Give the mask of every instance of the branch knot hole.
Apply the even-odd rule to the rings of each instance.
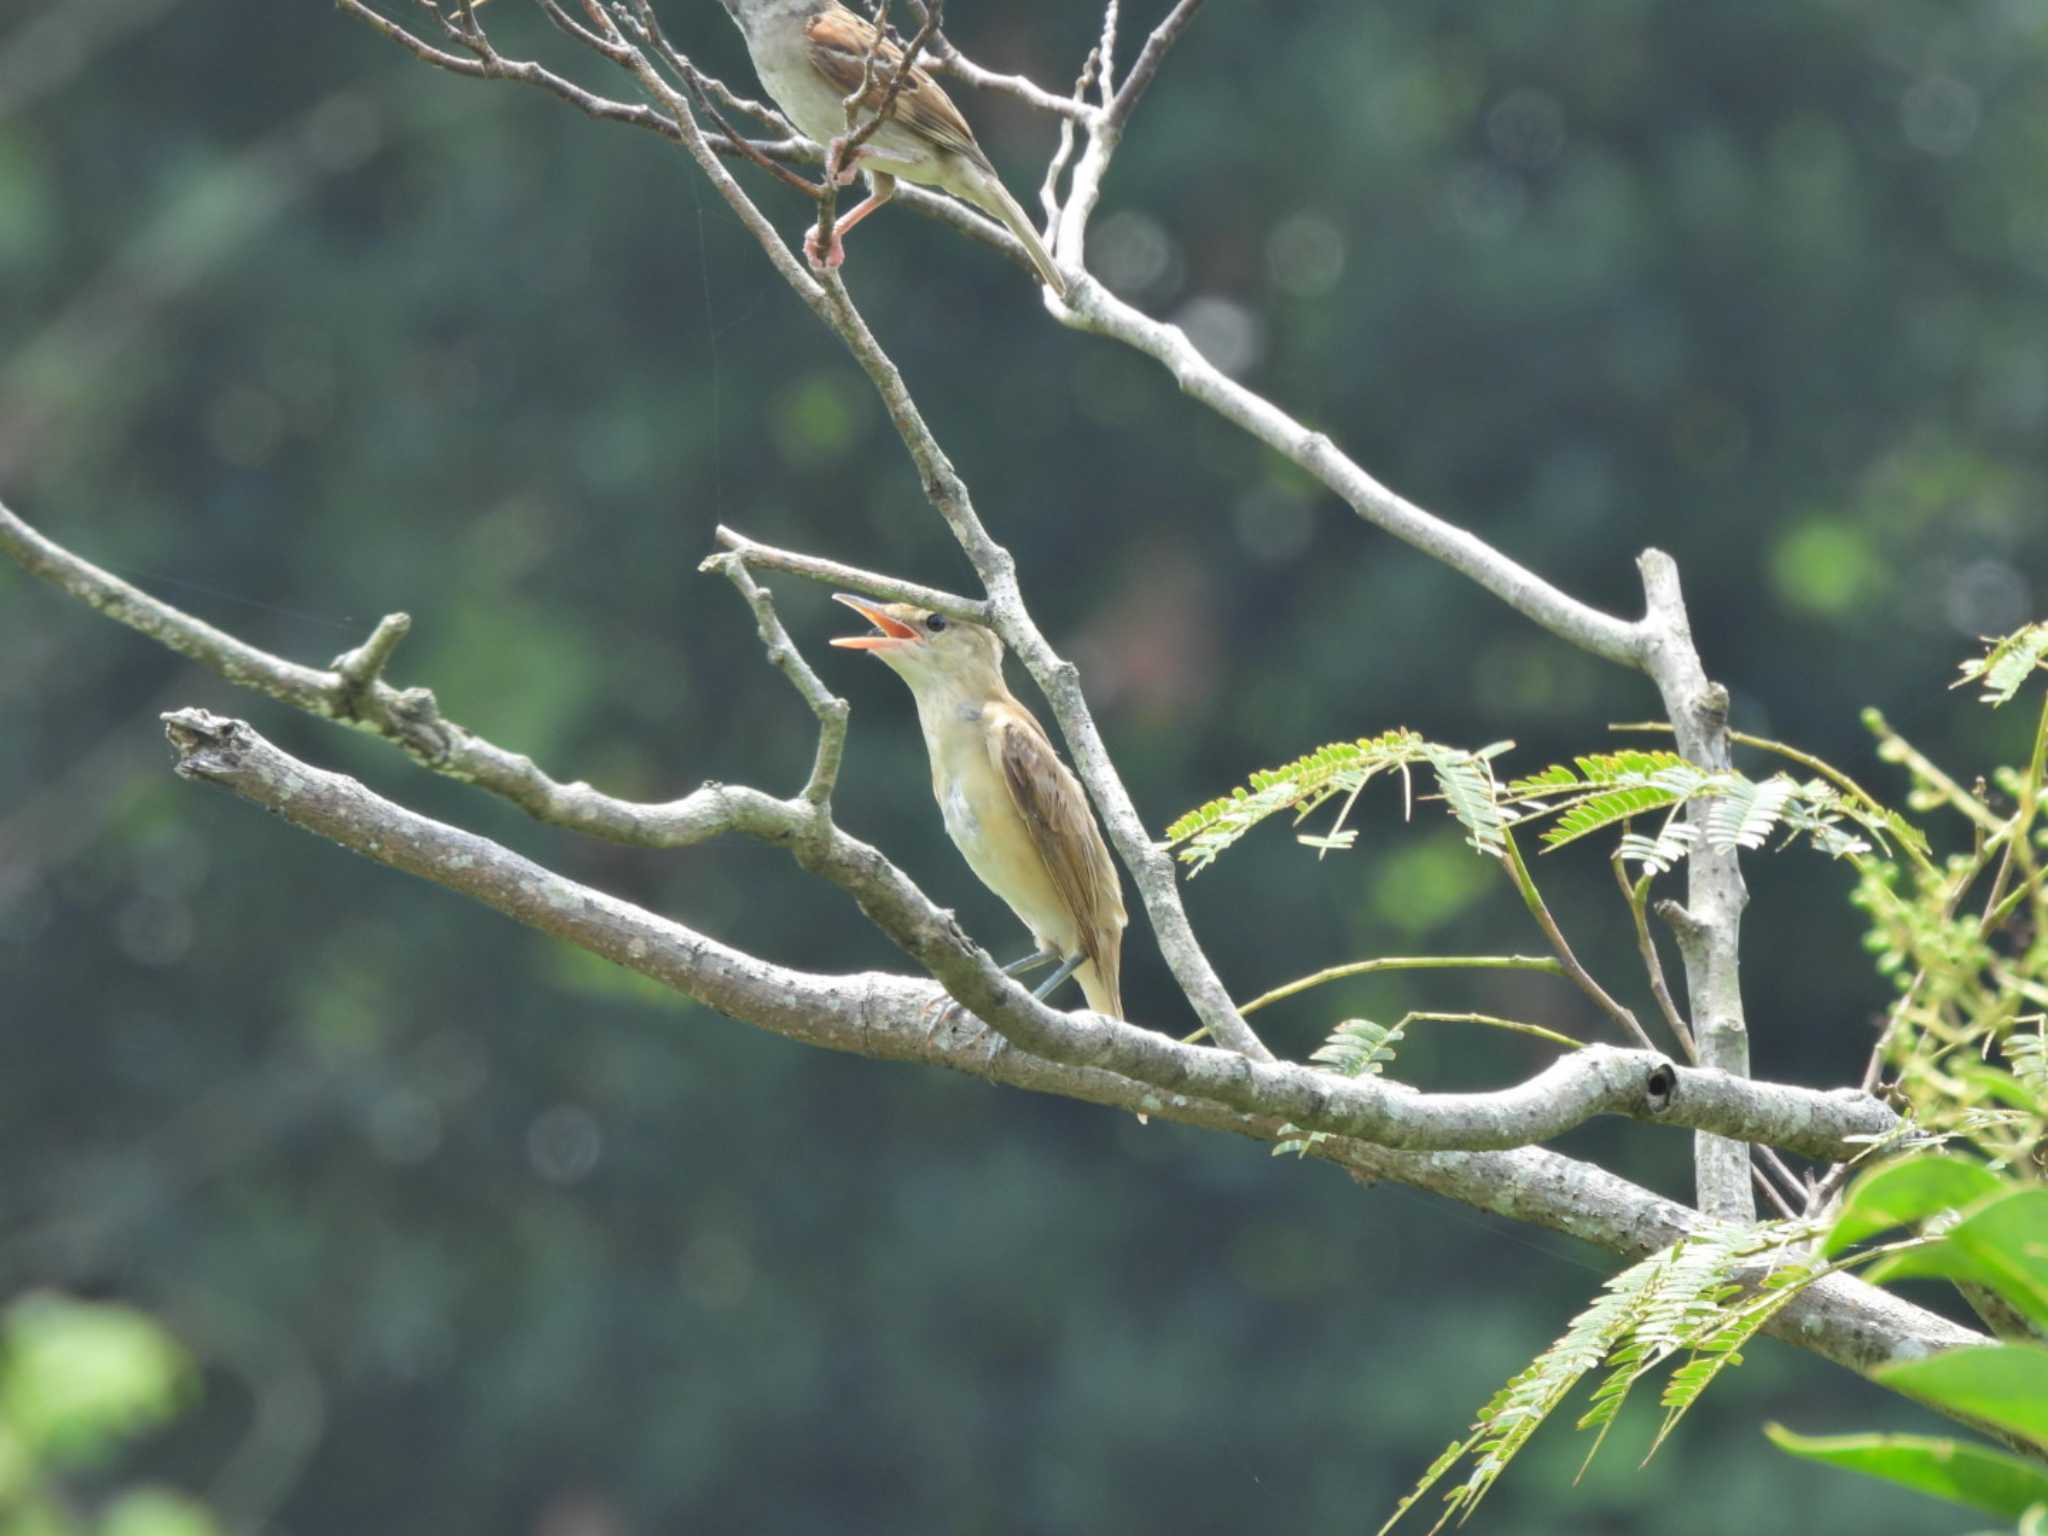
[[[1676,1096],[1679,1078],[1675,1066],[1669,1059],[1660,1059],[1650,1067],[1645,1079],[1645,1090],[1648,1107],[1654,1112],[1660,1113],[1668,1109]]]

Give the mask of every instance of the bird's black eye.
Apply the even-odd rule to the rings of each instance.
[[[935,633],[943,632],[948,626],[948,621],[943,614],[934,613],[930,615],[926,621],[926,627],[930,632]]]

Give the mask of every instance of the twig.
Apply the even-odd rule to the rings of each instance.
[[[1612,997],[1585,969],[1577,958],[1543,899],[1522,857],[1512,832],[1503,829],[1504,850],[1501,861],[1524,904],[1549,942],[1561,965],[1563,974],[1635,1039],[1643,1050],[1654,1051],[1655,1047],[1631,1011]]]
[[[1172,11],[1152,31],[1127,77],[1105,109],[1106,126],[1119,131],[1127,122],[1156,76],[1167,54],[1185,31],[1204,0],[1179,0]],[[1109,88],[1109,77],[1105,69],[1104,88]]]
[[[1934,762],[1891,728],[1881,713],[1872,707],[1863,711],[1863,723],[1879,739],[1879,756],[1887,761],[1901,763],[1935,789],[1948,804],[1968,819],[1981,831],[1995,837],[2006,828],[1981,799],[1964,790]]]
[[[1698,1062],[1698,1051],[1692,1033],[1675,1004],[1647,918],[1647,898],[1655,872],[1646,873],[1640,882],[1631,883],[1618,852],[1611,863],[1631,915],[1638,946],[1652,992],[1667,1025],[1689,1061]]]
[[[1787,1201],[1760,1169],[1752,1165],[1750,1170],[1754,1184],[1785,1220],[1796,1219],[1795,1212]]]
[[[1798,1199],[1803,1205],[1810,1201],[1812,1194],[1812,1184],[1801,1179],[1775,1150],[1768,1146],[1759,1146],[1752,1149],[1760,1166],[1778,1180],[1781,1189],[1790,1198]]]
[[[382,677],[396,648],[410,631],[412,621],[407,613],[392,613],[381,620],[364,644],[335,658],[331,665],[333,671],[341,678],[346,694],[359,702]]]
[[[1484,1013],[1417,1010],[1403,1015],[1396,1028],[1405,1028],[1409,1023],[1420,1022],[1469,1023],[1539,1039],[1573,1050],[1585,1049],[1587,1043],[1544,1027]]]
[[[761,544],[722,524],[714,532],[716,542],[755,568],[792,574],[827,585],[851,589],[890,601],[903,602],[985,625],[989,619],[989,604],[845,564]]]
[[[1069,164],[1078,141],[1075,125],[1077,119],[1070,117],[1062,122],[1054,153],[1050,159],[1040,188],[1040,201],[1056,236],[1061,226],[1061,206],[1058,194],[1059,183]],[[1087,54],[1068,103],[1075,107],[1086,107],[1085,99],[1100,63],[1099,47]]]
[[[655,848],[685,847],[719,834],[734,814],[753,816],[775,802],[729,790],[704,790],[670,803],[646,805],[606,797],[585,784],[561,784],[548,777],[528,757],[494,746],[441,714],[429,689],[396,690],[376,674],[355,683],[338,671],[303,666],[260,650],[141,591],[49,540],[0,504],[0,550],[41,580],[229,680],[314,715],[346,723],[383,737],[435,772],[476,785],[518,806],[539,821],[618,843]],[[379,627],[385,656],[396,642],[398,628],[388,620]],[[373,653],[369,643],[349,655]]]
[[[1165,366],[1183,392],[1239,426],[1343,499],[1359,516],[1478,584],[1540,627],[1595,656],[1636,669],[1644,666],[1647,638],[1643,628],[1580,603],[1464,529],[1431,514],[1396,494],[1342,453],[1327,435],[1298,421],[1270,401],[1224,375],[1197,350],[1179,327],[1153,319],[1091,281],[1076,284],[1069,302],[1057,312],[1062,323],[1125,343]],[[1079,267],[1081,252],[1074,242],[1090,208],[1086,155],[1062,211],[1059,256],[1068,267]]]
[[[819,738],[813,769],[801,797],[822,816],[829,815],[830,802],[842,759],[850,711],[848,703],[828,690],[789,636],[776,613],[771,594],[752,579],[742,555],[729,553],[706,558],[699,570],[724,575],[744,597],[755,614],[758,633],[770,660],[791,682],[819,722]]]
[[[337,6],[431,65],[452,73],[480,79],[501,79],[536,86],[559,97],[595,119],[622,122],[680,140],[681,135],[650,107],[606,99],[539,65],[496,58],[490,61],[459,55],[435,47],[359,0],[334,0]]]
[[[1101,36],[1096,51],[1100,60],[1099,78],[1103,103],[1106,107],[1113,96],[1113,76],[1120,7],[1119,0],[1106,0]]]
[[[1543,956],[1426,956],[1422,957],[1382,957],[1330,967],[1277,987],[1239,1006],[1240,1013],[1248,1015],[1275,1003],[1325,984],[1358,976],[1417,969],[1506,970],[1537,972],[1566,977],[1564,965],[1554,957]]]
[[[702,110],[716,124],[736,153],[814,201],[825,196],[825,188],[789,171],[762,148],[748,141],[721,112],[721,101],[739,111],[753,113],[781,132],[795,132],[779,112],[739,98],[721,83],[704,76],[669,40],[649,0],[634,0],[629,19],[644,46],[652,47],[660,58],[695,95]]]
[[[950,74],[976,87],[1009,95],[1038,110],[1084,124],[1093,122],[1100,110],[1094,105],[1050,92],[1021,74],[1004,75],[988,70],[968,59],[942,32],[927,47],[929,66],[934,73]]]
[[[1926,979],[1926,973],[1922,971],[1914,976],[1888,1015],[1868,1058],[1860,1084],[1862,1091],[1873,1092],[1877,1089],[1885,1057],[1892,1039]]]

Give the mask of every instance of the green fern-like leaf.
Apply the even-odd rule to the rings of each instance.
[[[1542,834],[1542,842],[1549,848],[1562,847],[1592,833],[1650,811],[1676,807],[1684,798],[1673,790],[1649,784],[1609,790],[1578,802]]]
[[[1344,797],[1334,825],[1321,834],[1303,834],[1299,841],[1324,853],[1350,849],[1356,836],[1342,825],[1358,795],[1374,777],[1424,764],[1432,768],[1447,805],[1465,827],[1473,844],[1484,852],[1499,853],[1504,846],[1505,818],[1498,804],[1489,761],[1513,746],[1500,741],[1475,753],[1431,743],[1409,730],[1394,730],[1380,736],[1330,744],[1294,762],[1251,775],[1248,785],[1180,817],[1166,831],[1166,845],[1179,847],[1179,857],[1197,873],[1266,818],[1290,811],[1298,822],[1338,797]]]
[[[1988,641],[1986,655],[1962,663],[1958,687],[1974,682],[1982,683],[1981,700],[1997,707],[2009,702],[2037,669],[2048,665],[2048,620],[2028,626],[2007,636]]]
[[[1469,1475],[1444,1496],[1445,1512],[1435,1531],[1454,1516],[1467,1518],[1522,1447],[1585,1375],[1606,1367],[1578,1426],[1598,1431],[1585,1460],[1590,1465],[1637,1383],[1677,1355],[1690,1351],[1694,1356],[1666,1385],[1660,1443],[1719,1371],[1740,1361],[1740,1347],[1818,1273],[1802,1266],[1780,1266],[1744,1301],[1737,1275],[1755,1261],[1817,1237],[1819,1223],[1790,1222],[1718,1228],[1683,1240],[1608,1280],[1603,1294],[1578,1316],[1560,1339],[1502,1388],[1477,1415],[1472,1434],[1437,1460],[1395,1511],[1380,1535],[1468,1456]]]
[[[2029,1020],[2016,1021],[2020,1023],[2033,1023],[2032,1033],[2014,1031],[2002,1042],[2002,1050],[2014,1078],[2040,1102],[2048,1102],[2048,1025],[2039,1015]]]
[[[1582,1464],[1581,1475],[1597,1454],[1635,1384],[1681,1351],[1710,1335],[1726,1316],[1727,1303],[1741,1290],[1734,1278],[1741,1266],[1757,1253],[1792,1240],[1788,1230],[1775,1224],[1759,1228],[1731,1227],[1682,1241],[1641,1309],[1629,1340],[1611,1356],[1609,1373],[1595,1391],[1591,1406],[1577,1426],[1599,1431]]]
[[[1721,850],[1761,848],[1784,818],[1787,807],[1801,789],[1788,775],[1778,775],[1760,783],[1727,774],[1706,810],[1706,835],[1710,847]]]
[[[1304,1132],[1301,1127],[1290,1122],[1279,1127],[1281,1139],[1276,1142],[1270,1155],[1276,1157],[1290,1154],[1304,1159],[1315,1146],[1328,1139],[1329,1132]]]
[[[1480,1411],[1472,1434],[1437,1459],[1380,1530],[1383,1536],[1417,1501],[1469,1455],[1474,1463],[1466,1480],[1446,1493],[1444,1513],[1432,1530],[1432,1536],[1455,1515],[1469,1516],[1515,1455],[1582,1378],[1598,1366],[1629,1333],[1674,1255],[1667,1249],[1608,1279],[1602,1294],[1573,1320],[1564,1335],[1506,1384]]]
[[[1405,1038],[1401,1026],[1385,1027],[1363,1018],[1346,1021],[1337,1026],[1325,1043],[1312,1052],[1309,1059],[1343,1076],[1352,1077],[1380,1074],[1385,1066],[1395,1060],[1397,1048]]]
[[[1376,775],[1423,759],[1423,741],[1414,732],[1396,729],[1377,737],[1329,744],[1291,763],[1252,774],[1247,787],[1207,803],[1175,821],[1165,832],[1168,846],[1181,846],[1179,856],[1196,873],[1264,820],[1292,810],[1300,820],[1337,795],[1355,795]]]
[[[1466,829],[1471,846],[1483,853],[1496,855],[1505,851],[1505,819],[1498,802],[1494,780],[1485,760],[1476,754],[1425,743],[1425,752],[1448,808]]]
[[[1626,862],[1640,865],[1666,874],[1688,855],[1698,839],[1698,829],[1688,821],[1668,818],[1654,838],[1626,832],[1621,838],[1618,847],[1619,856]]]
[[[1606,786],[1646,782],[1671,769],[1684,769],[1696,774],[1700,772],[1677,753],[1662,750],[1630,751],[1607,754],[1589,754],[1575,758],[1576,768],[1562,764],[1554,765],[1539,774],[1511,781],[1507,787],[1507,797],[1513,800],[1539,798]]]
[[[1631,752],[1587,755],[1575,759],[1576,769],[1557,764],[1539,775],[1514,781],[1507,788],[1508,803],[1525,806],[1530,816],[1555,815],[1558,819],[1541,836],[1548,849],[1565,846],[1593,833],[1654,811],[1675,809],[1695,797],[1715,790],[1728,775],[1710,775],[1671,752]],[[1687,848],[1662,837],[1655,862],[1665,867],[1683,857]],[[1651,850],[1632,844],[1635,852],[1646,854]]]
[[[1655,1456],[1688,1411],[1725,1369],[1742,1363],[1741,1349],[1820,1274],[1805,1264],[1780,1266],[1764,1281],[1762,1293],[1720,1320],[1697,1341],[1693,1358],[1672,1373],[1660,1398],[1667,1413],[1643,1460]]]

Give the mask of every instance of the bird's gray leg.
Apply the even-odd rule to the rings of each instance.
[[[1077,955],[1064,961],[1058,970],[1035,989],[1033,995],[1036,1000],[1043,1001],[1056,989],[1072,975],[1085,960],[1085,955]]]
[[[1043,1001],[1075,972],[1085,960],[1085,956],[1078,955],[1062,962],[1057,970],[1034,990],[1033,995],[1036,1000]],[[992,1079],[995,1064],[1012,1043],[999,1032],[992,1029],[988,1033],[994,1038],[982,1066],[982,1076]],[[1029,956],[1012,966],[1005,968],[1006,973],[1014,975],[1021,969],[1031,969],[1056,957],[1048,954]]]
[[[1060,957],[1056,951],[1045,950],[1032,952],[1000,968],[1003,974],[1015,978],[1057,961]],[[962,1011],[962,1004],[944,997],[932,1004],[936,1016],[927,1031],[927,1041],[932,1040],[938,1031]]]

